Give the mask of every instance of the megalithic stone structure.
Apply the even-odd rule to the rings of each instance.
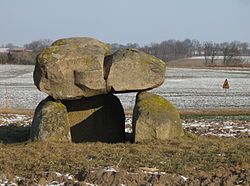
[[[52,141],[65,141],[82,142],[86,141],[121,142],[125,141],[125,118],[124,111],[119,99],[112,94],[118,93],[137,92],[149,90],[160,86],[165,80],[166,63],[159,59],[151,55],[145,53],[137,49],[120,49],[112,54],[110,45],[92,38],[82,37],[77,38],[71,38],[61,39],[55,42],[49,47],[45,49],[38,55],[33,76],[35,84],[40,91],[47,93],[49,97],[40,103],[36,109],[31,129],[31,140]]]

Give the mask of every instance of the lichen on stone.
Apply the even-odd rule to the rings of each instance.
[[[147,92],[141,92],[137,94],[135,107],[134,108],[132,125],[133,123],[133,129],[135,132],[135,141],[147,140],[158,139],[170,139],[183,136],[183,131],[179,114],[175,106],[170,102],[164,98],[155,94]]]

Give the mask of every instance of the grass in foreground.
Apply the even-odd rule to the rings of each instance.
[[[95,167],[113,166],[128,170],[137,170],[141,167],[155,167],[162,171],[169,173],[173,173],[189,175],[202,171],[208,172],[215,172],[219,170],[228,170],[231,168],[240,168],[250,170],[250,138],[237,139],[231,138],[186,137],[186,139],[166,141],[158,141],[135,144],[117,144],[95,143],[84,143],[80,144],[66,143],[45,143],[39,142],[20,144],[0,144],[0,174],[26,176],[43,171],[55,171],[65,173],[75,173],[91,169]]]
[[[34,178],[40,179],[42,172],[55,172],[75,174],[82,173],[83,177],[92,170],[101,169],[106,166],[112,166],[121,171],[125,171],[125,175],[117,174],[116,179],[122,179],[127,177],[126,171],[133,172],[138,172],[141,167],[157,168],[160,171],[165,172],[171,176],[165,179],[176,179],[175,175],[184,175],[190,178],[192,184],[195,185],[208,181],[219,179],[218,183],[235,183],[233,184],[244,183],[250,183],[247,179],[250,175],[250,138],[231,138],[209,137],[196,136],[191,134],[182,139],[165,141],[155,141],[133,144],[81,143],[82,144],[66,143],[44,142],[24,142],[28,139],[29,127],[4,128],[2,127],[0,131],[0,159],[0,176],[5,175],[9,178],[16,176],[22,176],[30,180]],[[241,112],[234,115],[230,112],[226,115],[218,115],[218,112],[200,113],[194,112],[182,114],[182,119],[189,118],[198,119],[202,118],[216,120],[229,120],[227,119],[250,121],[249,112]],[[86,179],[94,181],[101,177],[104,179],[111,178],[109,174],[103,177],[101,172],[95,175],[89,174]],[[38,182],[27,182],[26,185],[33,185]],[[145,177],[140,174],[141,178],[145,181]],[[111,182],[109,180],[101,186]],[[227,181],[231,179],[235,180],[232,182]],[[147,179],[151,180],[150,175]],[[164,179],[161,183],[165,183]]]

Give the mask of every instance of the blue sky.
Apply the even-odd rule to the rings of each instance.
[[[138,43],[142,45],[170,39],[177,39],[182,40],[188,38],[203,41],[210,41],[219,42],[236,40],[250,42],[250,0],[0,0],[0,45],[10,43],[21,45],[28,43],[35,40],[47,38],[53,40],[61,38],[77,36],[86,36],[93,37],[106,42],[126,44],[127,43]]]

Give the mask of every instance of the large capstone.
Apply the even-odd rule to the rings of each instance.
[[[70,129],[71,133],[72,141],[77,143],[80,142],[95,142],[97,141],[113,143],[118,142],[124,142],[125,138],[125,116],[124,111],[119,99],[115,96],[111,94],[104,95],[100,95],[88,98],[83,98],[79,100],[69,100],[63,102],[67,108],[69,120],[71,128]]]
[[[108,69],[106,70],[107,82],[107,86],[113,92],[131,92],[152,89],[159,86],[164,82],[165,78],[166,63],[159,59],[151,55],[145,53],[136,49],[120,49],[113,54],[112,56],[106,57],[105,61],[105,65]]]
[[[32,140],[49,141],[69,141],[71,140],[70,133],[70,124],[68,119],[68,115],[66,107],[63,104],[59,102],[55,102],[52,97],[47,97],[46,99],[40,102],[35,111],[34,117],[32,123],[30,132],[30,136]]]
[[[164,140],[169,139],[177,138],[183,136],[184,134],[179,114],[175,106],[163,97],[147,92],[139,92],[136,97],[136,102],[133,113],[132,126],[133,124],[133,130],[135,133],[135,141],[151,140],[158,139]]]
[[[152,89],[159,86],[164,82],[165,78],[166,63],[159,59],[136,49],[120,49],[113,54],[111,54],[111,46],[95,39],[83,37],[84,38],[75,38],[61,39],[55,42],[49,47],[45,49],[38,55],[33,76],[35,84],[39,90],[48,94],[57,100],[75,100],[84,97],[90,97],[103,94],[126,92],[134,92]]]
[[[46,93],[56,99],[77,99],[83,97],[88,97],[107,93],[106,84],[104,77],[104,57],[110,54],[111,49],[110,45],[104,43],[100,41],[90,38],[70,38],[68,39],[62,39],[55,42],[49,47],[42,51],[42,53],[38,55],[33,77],[34,77],[34,82],[38,89]]]

